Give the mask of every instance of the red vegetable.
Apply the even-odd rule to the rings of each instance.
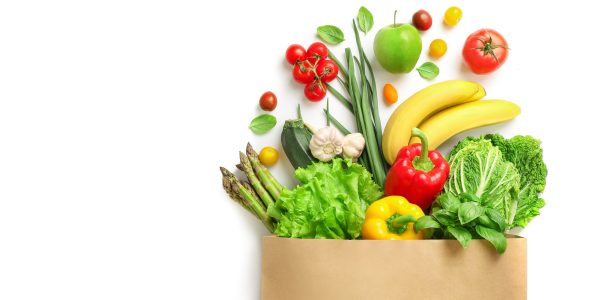
[[[295,44],[291,44],[286,51],[286,60],[287,60],[289,64],[295,64],[306,59],[306,50],[301,45]]]
[[[306,57],[311,64],[315,64],[317,61],[317,59],[323,59],[328,57],[328,49],[326,45],[320,42],[315,42],[308,47],[307,51],[307,55]]]
[[[316,102],[322,100],[325,96],[327,92],[327,90],[324,84],[319,80],[314,80],[314,81],[306,85],[304,91],[306,98],[311,101]]]
[[[432,203],[441,191],[448,177],[450,169],[449,164],[439,152],[433,150],[429,151],[427,138],[424,133],[417,128],[413,128],[412,135],[421,139],[422,144],[413,144],[402,148],[399,152],[395,162],[389,171],[385,184],[384,191],[386,196],[395,195],[403,196],[410,202],[419,206],[424,210],[430,207]]]
[[[419,10],[413,15],[412,22],[413,24],[417,29],[421,31],[425,31],[431,28],[432,24],[432,20],[431,16],[427,11],[423,10]]]
[[[482,29],[475,32],[468,37],[463,48],[463,56],[465,64],[476,74],[488,74],[498,69],[506,60],[508,56],[508,45],[504,37],[494,30],[490,29]]]
[[[307,84],[311,82],[315,79],[315,74],[307,61],[301,61],[294,66],[292,73],[294,79],[298,82],[303,84]]]
[[[260,107],[265,111],[272,111],[276,108],[277,104],[277,98],[273,92],[270,91],[266,91],[261,97],[259,103]]]
[[[338,67],[334,61],[327,59],[323,59],[325,60],[320,60],[317,64],[316,68],[316,72],[323,82],[330,82],[336,79],[336,78],[338,74]]]

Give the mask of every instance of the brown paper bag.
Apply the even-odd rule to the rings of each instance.
[[[263,300],[373,299],[443,299],[447,300],[490,299],[506,300],[511,299],[526,299],[527,246],[525,237],[509,236],[507,251],[500,256],[485,240],[472,240],[467,249],[463,249],[456,240],[380,241],[354,240],[308,240],[281,238],[269,236],[263,238],[262,261],[261,296]]]

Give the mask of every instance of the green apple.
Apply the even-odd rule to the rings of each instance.
[[[392,73],[409,73],[416,65],[422,49],[422,43],[420,35],[417,29],[413,26],[409,24],[392,24],[379,30],[374,39],[374,53],[377,60],[384,69]]]

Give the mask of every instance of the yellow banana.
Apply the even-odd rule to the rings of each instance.
[[[431,85],[419,91],[410,97],[397,107],[388,121],[384,130],[382,145],[384,155],[386,160],[389,164],[393,164],[399,150],[403,147],[407,145],[411,137],[411,130],[428,117],[441,110],[455,105],[473,101],[483,98],[485,95],[485,90],[480,84],[473,82],[461,80],[450,80]]]
[[[475,128],[498,123],[510,120],[520,114],[520,107],[512,102],[501,100],[483,100],[457,105],[435,114],[419,125],[419,129],[425,133],[428,139],[430,149],[434,149],[453,136],[464,131]],[[420,143],[420,138],[414,137],[410,139],[410,144],[416,143]]]

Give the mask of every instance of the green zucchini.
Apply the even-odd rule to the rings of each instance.
[[[281,135],[281,141],[283,149],[294,169],[300,168],[304,168],[317,161],[311,154],[309,146],[312,135],[308,129],[306,128],[302,119],[297,119],[293,120],[286,120]]]

